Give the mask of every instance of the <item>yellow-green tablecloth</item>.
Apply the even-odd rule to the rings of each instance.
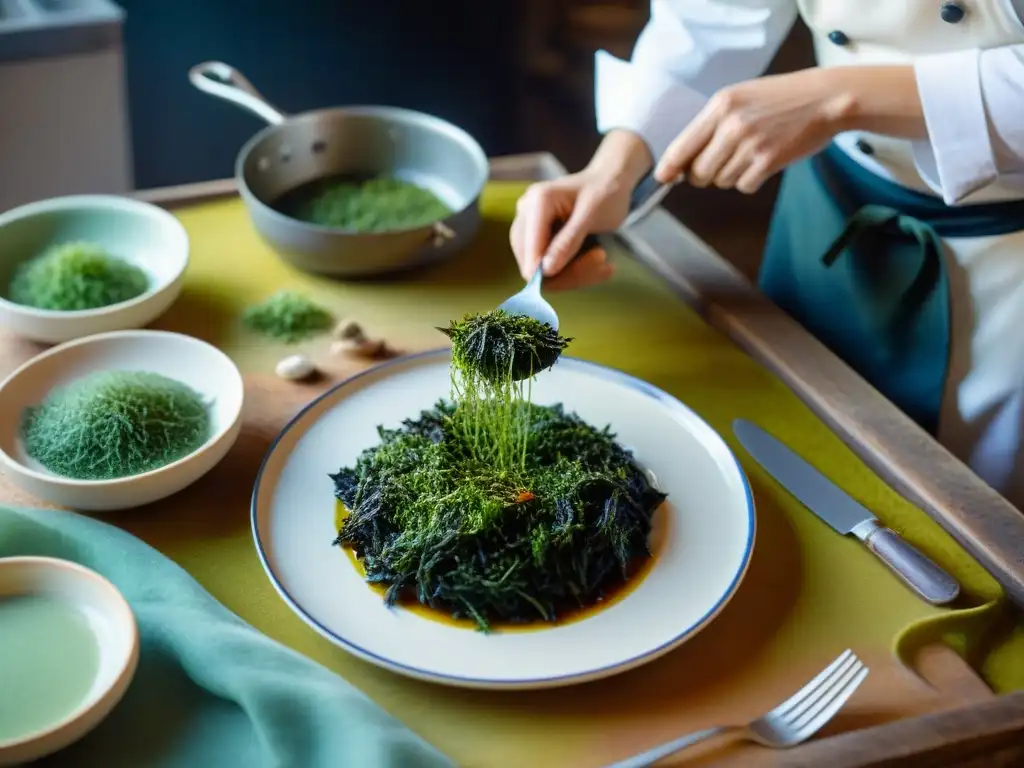
[[[903,639],[934,635],[938,619],[998,692],[1024,687],[1024,636],[1004,614],[1000,587],[931,520],[882,483],[778,380],[705,323],[646,268],[621,254],[612,254],[620,270],[610,283],[584,291],[551,295],[566,334],[575,338],[569,354],[623,369],[675,395],[704,418],[736,448],[729,426],[735,417],[751,418],[777,434],[961,579],[971,609],[952,614],[922,604],[856,542],[839,537],[773,484],[737,449],[752,482],[758,510],[758,532],[753,563],[735,599],[709,628],[677,651],[643,668],[599,682],[555,691],[509,694],[464,691],[412,681],[367,665],[328,643],[294,616],[274,592],[254,553],[248,521],[249,474],[237,481],[246,487],[213,491],[209,483],[149,510],[105,517],[145,540],[185,567],[224,604],[263,631],[334,669],[462,765],[594,765],[629,745],[651,741],[644,733],[669,733],[682,716],[732,717],[728,702],[743,700],[750,708],[770,703],[846,646],[881,659],[908,625],[927,620]],[[301,274],[282,263],[257,237],[239,200],[233,198],[177,210],[191,238],[191,260],[183,294],[157,327],[189,333],[218,343],[247,371],[269,372],[284,348],[247,336],[237,319],[245,307],[284,286],[303,290],[401,349],[414,350],[443,345],[434,327],[464,313],[492,308],[521,285],[509,250],[507,231],[522,184],[492,183],[483,197],[484,225],[474,245],[452,261],[397,280],[342,283]],[[308,348],[320,355],[323,341]]]

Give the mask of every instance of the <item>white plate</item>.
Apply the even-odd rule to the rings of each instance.
[[[252,523],[257,550],[267,572],[281,596],[304,621],[333,643],[372,663],[420,679],[475,688],[544,688],[592,680],[633,668],[673,649],[709,623],[735,593],[754,550],[755,518],[752,497],[740,465],[722,439],[703,420],[671,396],[622,372],[567,357],[533,382],[533,401],[540,404],[562,403],[594,426],[611,425],[621,444],[630,447],[669,498],[657,513],[653,542],[657,555],[645,578],[622,599],[584,619],[536,631],[485,634],[432,620],[398,607],[389,610],[366,584],[345,553],[330,545],[336,535],[333,484],[327,475],[353,463],[361,451],[378,443],[377,426],[395,427],[448,395],[450,384],[448,349],[394,360],[341,383],[298,414],[272,445],[257,477],[252,504]]]

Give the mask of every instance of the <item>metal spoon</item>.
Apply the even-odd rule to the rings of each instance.
[[[553,308],[541,295],[541,286],[543,278],[543,267],[539,265],[522,290],[507,299],[497,308],[511,314],[519,314],[528,316],[542,323],[549,325],[557,332],[559,325],[558,315]],[[588,235],[584,240],[580,248],[570,261],[570,263],[592,249],[601,245],[595,235]]]
[[[510,314],[522,314],[549,325],[557,332],[559,326],[558,315],[550,304],[542,297],[541,290],[544,270],[539,266],[522,289],[497,307]],[[631,211],[624,221],[620,230],[633,226],[646,217],[682,179],[682,177],[665,184],[657,185],[653,192],[649,192],[650,187],[654,182],[652,176],[637,186],[632,195]],[[592,249],[600,246],[600,242],[595,235],[588,235],[570,263]]]

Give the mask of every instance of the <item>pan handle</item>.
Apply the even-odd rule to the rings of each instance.
[[[286,115],[268,103],[243,74],[228,64],[217,61],[207,61],[194,66],[189,70],[189,80],[199,90],[242,107],[254,113],[272,125],[277,125],[286,121]]]

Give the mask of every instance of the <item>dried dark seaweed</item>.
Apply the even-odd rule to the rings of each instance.
[[[474,372],[491,384],[504,382],[509,377],[514,381],[522,381],[530,378],[553,365],[572,339],[561,337],[552,326],[525,315],[509,313],[499,309],[482,314],[469,315],[440,330],[452,340],[454,364],[457,369]]]
[[[665,498],[608,429],[597,429],[562,407],[530,404],[524,385],[507,376],[490,384],[477,368],[468,367],[459,334],[454,335],[453,401],[442,401],[394,429],[378,428],[380,443],[362,453],[354,464],[331,475],[336,496],[349,511],[334,543],[351,548],[363,566],[368,582],[386,585],[385,601],[415,600],[456,617],[472,619],[484,631],[494,624],[548,621],[592,603],[623,584],[638,561],[650,557],[648,542],[654,512]],[[490,359],[485,353],[472,360]]]

